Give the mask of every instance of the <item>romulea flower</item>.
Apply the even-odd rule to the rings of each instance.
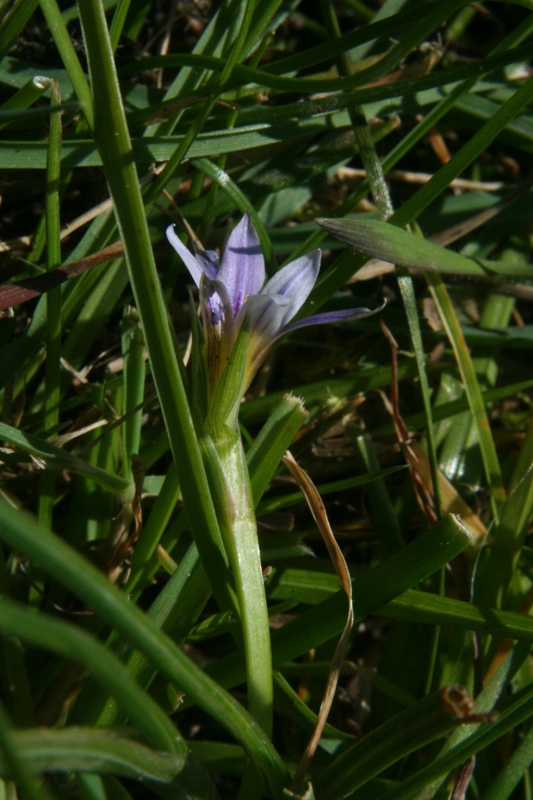
[[[349,320],[359,316],[373,313],[366,307],[322,313],[289,324],[306,301],[317,280],[321,259],[321,250],[317,249],[285,266],[266,282],[264,259],[251,216],[247,213],[230,234],[220,265],[216,252],[196,249],[194,255],[180,240],[171,224],[166,231],[168,240],[180,256],[200,290],[200,302],[206,343],[209,378],[212,390],[216,387],[238,333],[246,319],[249,330],[249,341],[244,372],[244,393],[272,345],[284,334],[301,327]]]

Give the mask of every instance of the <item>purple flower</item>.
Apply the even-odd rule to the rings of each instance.
[[[219,378],[244,319],[248,319],[250,336],[245,373],[247,387],[273,343],[287,332],[310,325],[343,321],[371,313],[369,309],[361,308],[318,314],[290,324],[307,299],[317,280],[322,252],[318,249],[284,266],[265,284],[265,266],[258,236],[248,212],[230,235],[220,265],[217,254],[212,251],[197,251],[194,255],[179,239],[172,224],[166,231],[168,239],[182,259],[199,289],[210,373],[216,372],[215,386]]]

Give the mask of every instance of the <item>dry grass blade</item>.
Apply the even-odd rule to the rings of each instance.
[[[398,370],[398,346],[388,327],[381,321],[380,326],[391,347],[391,362],[392,372],[390,401],[382,394],[385,403],[393,419],[399,444],[408,465],[413,481],[413,485],[418,502],[429,523],[434,524],[436,520],[434,505],[433,483],[429,458],[426,452],[411,436],[402,418],[399,407]],[[440,491],[441,507],[442,514],[454,514],[460,516],[462,522],[477,540],[483,540],[487,534],[487,530],[479,518],[462,498],[455,488],[439,469],[437,474]]]
[[[475,538],[481,543],[487,535],[487,529],[478,516],[463,499],[443,473],[439,471],[438,477],[441,495],[442,514],[453,514],[460,517],[461,521]],[[409,452],[408,459],[410,467],[416,470],[427,493],[431,496],[432,486],[430,466],[428,456],[419,444],[412,440],[409,444]]]
[[[449,800],[464,800],[470,784],[473,774],[476,761],[475,756],[472,756],[464,765],[460,770],[458,775],[451,795]]]
[[[73,278],[97,266],[123,254],[124,250],[122,242],[118,241],[96,253],[44,274],[0,287],[0,311],[5,311],[11,307],[31,300]]]
[[[347,595],[348,601],[348,611],[346,624],[337,645],[331,664],[326,689],[320,707],[314,732],[303,754],[296,772],[291,789],[296,795],[300,791],[304,778],[317,747],[332,704],[346,647],[353,625],[352,589],[349,571],[343,555],[336,541],[328,519],[325,507],[317,490],[307,473],[298,464],[288,450],[283,459],[285,465],[294,478],[305,497],[314,519],[321,533],[342,586]]]

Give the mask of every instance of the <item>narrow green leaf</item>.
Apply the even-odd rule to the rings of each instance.
[[[174,792],[184,792],[192,800],[215,800],[218,795],[207,775],[190,769],[186,755],[159,753],[133,741],[120,736],[115,732],[73,726],[57,730],[33,730],[16,733],[13,737],[20,751],[25,768],[30,774],[37,775],[49,772],[82,772],[118,775],[136,780],[162,783],[174,788]],[[5,777],[9,776],[9,770],[4,760],[0,760],[0,772]]]
[[[221,573],[220,534],[193,422],[170,330],[168,317],[155,263],[136,169],[103,8],[97,0],[87,0],[79,5],[88,54],[95,114],[96,137],[112,195],[117,222],[123,239],[130,278],[141,321],[154,379],[179,476],[190,524],[215,590],[223,607],[232,604],[226,595],[226,584],[218,579]],[[158,196],[161,187],[156,180],[149,188]]]
[[[498,522],[491,531],[492,537],[491,545],[487,550],[485,563],[481,562],[479,573],[475,582],[475,598],[481,603],[504,607],[509,600],[509,590],[530,525],[533,508],[533,465],[509,495],[502,507]]]
[[[518,784],[527,772],[533,760],[533,728],[531,726],[514,752],[508,758],[497,775],[493,778],[489,789],[482,794],[480,800],[505,800],[511,795]]]
[[[491,508],[495,521],[498,522],[501,508],[506,496],[503,484],[499,461],[479,383],[472,359],[454,309],[445,286],[440,276],[429,272],[425,275],[431,292],[455,355],[467,396],[474,423],[476,427],[487,481],[490,491]]]
[[[392,467],[356,477],[320,485],[316,487],[321,496],[349,489],[358,486],[366,485],[402,470],[407,467],[401,465],[397,467]],[[304,500],[303,492],[296,492],[277,498],[270,498],[262,502],[258,508],[258,515],[266,514],[281,510],[296,505]]]
[[[8,12],[5,15],[0,26],[0,59],[4,57],[17,37],[25,27],[38,5],[38,0],[15,0]]]
[[[49,147],[47,161],[45,211],[46,216],[47,264],[47,271],[52,272],[61,264],[60,218],[60,199],[59,192],[61,172],[60,155],[62,136],[61,116],[55,113],[50,119]],[[45,375],[45,393],[43,415],[43,430],[55,430],[59,424],[60,382],[60,361],[62,297],[59,287],[55,287],[47,295],[47,325]],[[54,492],[56,477],[53,472],[43,472],[40,479],[39,520],[49,527],[52,522],[52,511],[54,503]],[[57,84],[51,83],[51,106],[61,106],[61,97]]]
[[[366,80],[358,74],[342,78],[295,78],[275,75],[265,70],[242,65],[236,65],[233,72],[234,77],[223,87],[227,90],[240,85],[252,83],[266,88],[310,94],[328,91],[353,90],[352,105],[360,105],[376,101],[386,96],[406,95],[443,85],[455,83],[500,67],[509,63],[518,63],[528,59],[528,45],[521,45],[502,54],[493,55],[474,63],[453,67],[424,76],[395,82],[393,88],[389,86],[379,86],[368,88],[354,89]],[[225,64],[224,59],[207,56],[192,56],[188,54],[174,54],[166,56],[157,56],[130,63],[120,70],[120,77],[130,77],[140,72],[169,67],[193,66],[200,69],[222,72]]]
[[[270,741],[242,706],[187,658],[178,646],[153,626],[142,612],[135,606],[91,564],[55,535],[38,524],[34,518],[22,511],[13,508],[0,497],[0,539],[16,550],[39,562],[58,582],[67,587],[125,636],[131,643],[148,657],[169,680],[189,694],[242,745],[259,773],[274,795],[279,794],[287,776],[286,769]]]
[[[27,453],[37,460],[42,459],[46,465],[54,468],[70,470],[86,476],[107,490],[118,493],[128,492],[131,488],[131,483],[123,478],[92,466],[82,459],[71,453],[32,435],[28,435],[4,423],[0,423],[0,436],[2,440]]]
[[[128,479],[133,480],[131,460],[132,455],[139,455],[143,409],[144,385],[146,370],[145,362],[144,341],[139,324],[138,313],[133,309],[128,307],[124,311],[122,323],[122,348],[124,360],[124,414],[128,416],[124,423],[123,442],[122,475]]]
[[[427,697],[402,712],[394,715],[386,722],[366,735],[360,740],[347,749],[313,780],[313,786],[318,797],[326,796],[332,800],[341,800],[403,757],[438,739],[460,724],[463,720],[459,714],[454,714],[445,699],[446,694],[450,695],[450,702],[454,701],[458,702],[468,696],[460,687],[453,687],[448,690],[442,690]]]
[[[471,536],[456,518],[446,515],[430,531],[388,558],[378,566],[361,574],[352,582],[354,615],[356,622],[422,581],[472,544]],[[343,591],[338,591],[271,634],[274,666],[290,661],[340,634],[345,623],[346,599]],[[223,686],[234,686],[243,681],[243,664],[238,656],[229,656],[213,666],[213,673]]]
[[[24,111],[48,90],[50,84],[49,80],[40,76],[36,76],[30,80],[0,107],[0,130],[7,126],[12,119],[21,119],[20,113]],[[47,109],[51,113],[57,113],[58,109]],[[14,115],[11,118],[10,113]]]
[[[497,707],[499,715],[496,721],[486,725],[461,728],[451,736],[451,746],[445,749],[427,765],[403,781],[392,790],[379,795],[379,800],[410,800],[414,797],[433,797],[435,789],[442,783],[442,778],[461,765],[472,756],[477,754],[533,716],[533,691],[530,686],[523,690],[517,692],[506,701]],[[490,686],[489,703],[485,707],[481,707],[480,700],[485,699],[480,696],[474,704],[474,711],[491,711],[495,700],[501,691],[502,685],[501,681],[496,684],[496,692]],[[522,650],[522,660],[527,656],[529,646],[526,651]],[[426,796],[425,787],[430,787],[430,792]]]
[[[289,447],[294,437],[307,418],[307,413],[301,399],[292,395],[285,395],[260,431],[246,455],[255,505],[257,506],[280,463],[285,452]]]
[[[183,755],[187,754],[187,746],[174,726],[151,697],[139,690],[124,665],[95,638],[77,626],[41,613],[37,613],[3,597],[0,603],[0,633],[4,636],[14,636],[36,647],[42,647],[80,663],[115,696],[133,722],[153,746]]]
[[[57,47],[73,87],[79,100],[88,126],[92,130],[94,126],[93,106],[89,86],[65,23],[56,0],[40,0],[40,5],[47,22],[49,30]]]
[[[447,625],[461,629],[471,630],[526,642],[533,642],[533,620],[529,617],[513,612],[503,611],[433,594],[410,590],[379,609],[379,613],[392,618],[436,625]]]
[[[45,787],[40,786],[34,775],[28,771],[23,748],[17,740],[17,734],[10,730],[10,723],[2,703],[0,701],[0,768],[3,761],[4,773],[8,773],[16,782],[17,786],[25,800],[53,800],[53,797]]]

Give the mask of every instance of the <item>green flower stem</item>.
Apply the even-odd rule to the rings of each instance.
[[[177,570],[162,590],[147,613],[154,627],[165,631],[175,643],[180,644],[195,622],[211,594],[211,588],[193,543],[181,559]],[[260,432],[246,455],[253,497],[256,507],[276,471],[282,456],[307,417],[300,399],[287,395],[282,401]],[[77,701],[72,722],[112,727],[124,723],[116,699],[104,692],[87,691],[87,684],[82,691],[82,702]],[[149,662],[138,650],[128,656],[127,664],[130,674],[146,691],[153,680],[154,672]],[[127,591],[131,601],[139,592],[139,586],[145,586],[154,572],[152,556],[139,559],[138,564],[146,563],[143,571],[136,573],[142,578],[128,582]],[[145,533],[155,549],[154,536],[155,528],[164,529],[165,525],[161,520],[164,513],[156,502],[134,555],[141,549]],[[172,487],[177,480],[175,468],[171,467],[165,482],[167,498],[163,506],[174,507],[176,501]],[[162,542],[165,549],[173,549],[169,530]],[[159,519],[149,532],[154,516]]]
[[[213,438],[207,435],[202,441],[212,494],[226,552],[233,575],[239,605],[246,665],[249,711],[262,727],[267,735],[271,737],[273,692],[272,663],[268,614],[261,563],[253,498],[245,455],[239,433],[224,425],[219,427]]]
[[[231,354],[209,400],[210,405],[201,442],[205,465],[222,538],[233,577],[239,608],[245,655],[249,710],[270,737],[272,729],[273,677],[268,612],[265,594],[258,541],[254,497],[238,424],[238,415],[241,399],[250,380],[246,369],[249,340],[248,324],[244,321],[231,350]],[[207,361],[208,372],[217,368],[217,359],[210,360],[208,354]]]

